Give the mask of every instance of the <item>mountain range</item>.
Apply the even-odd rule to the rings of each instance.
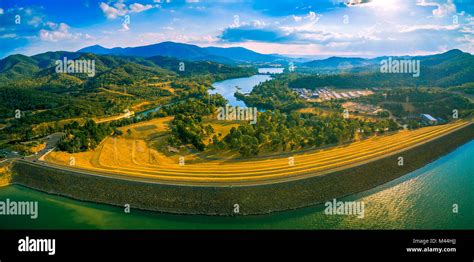
[[[219,47],[200,47],[196,45],[172,42],[164,42],[145,46],[120,48],[122,47],[106,48],[99,45],[90,46],[79,50],[77,52],[105,55],[144,57],[151,57],[155,56],[170,57],[180,60],[189,61],[209,61],[226,64],[239,64],[246,63],[255,64],[276,63],[286,66],[289,62],[293,62],[297,65],[299,72],[316,73],[364,72],[369,72],[379,69],[381,60],[388,59],[388,56],[383,56],[372,58],[348,57],[339,57],[335,56],[323,59],[308,61],[300,61],[303,59],[291,58],[276,54],[261,54],[245,48],[239,47],[231,47],[227,48]],[[393,59],[413,59],[420,60],[424,66],[433,66],[437,63],[450,63],[446,58],[462,56],[466,57],[471,54],[455,49],[444,53],[425,56],[394,56]]]
[[[28,57],[20,54],[8,56],[0,61],[0,85],[8,86],[15,85],[26,82],[17,80],[28,80],[28,85],[35,86],[39,85],[47,87],[50,86],[75,86],[86,82],[92,84],[106,81],[111,83],[116,82],[116,84],[129,84],[139,80],[159,76],[183,75],[184,76],[211,74],[217,76],[223,74],[239,76],[240,75],[249,75],[257,73],[256,69],[249,67],[239,67],[208,61],[187,61],[185,64],[185,70],[180,70],[180,60],[170,57],[157,56],[149,57],[124,56],[108,55],[100,55],[89,53],[56,51],[58,52],[48,52]],[[65,58],[68,60],[90,60],[95,62],[95,76],[90,78],[85,74],[55,74],[56,67],[55,62]]]
[[[66,52],[62,51],[48,52],[32,56],[12,55],[0,60],[0,82],[10,82],[22,78],[35,79],[41,77],[60,78],[57,82],[64,78],[75,82],[88,80],[86,76],[77,75],[68,75],[54,76],[53,72],[55,60],[68,59],[80,59],[84,58],[96,60],[96,70],[99,78],[105,78],[100,74],[119,74],[131,80],[155,74],[230,74],[244,71],[248,74],[257,67],[263,64],[277,62],[286,65],[289,60],[283,56],[262,54],[240,47],[223,48],[217,47],[201,47],[194,45],[170,42],[164,42],[158,44],[138,47],[118,48],[109,49],[97,45],[84,48],[76,52]],[[313,74],[306,79],[301,79],[303,87],[310,79],[315,86],[324,85],[332,85],[337,86],[334,81],[341,81],[345,76],[340,76],[320,78],[316,74],[330,75],[338,73],[351,74],[353,81],[356,74],[364,74],[364,79],[359,85],[363,85],[366,80],[372,82],[374,87],[383,82],[385,86],[397,84],[390,81],[396,81],[400,84],[442,86],[460,85],[470,82],[474,82],[474,55],[454,49],[443,53],[425,56],[406,56],[392,57],[392,59],[406,59],[419,60],[421,65],[421,76],[417,79],[410,78],[404,79],[404,76],[380,75],[380,62],[389,56],[383,56],[374,58],[342,57],[330,57],[326,59],[297,63],[296,72]],[[178,70],[181,61],[186,61],[186,70],[182,72]],[[351,81],[347,78],[342,85],[350,85]],[[245,63],[247,67],[237,66]]]
[[[77,52],[107,55],[134,56],[141,57],[164,56],[189,61],[209,61],[228,64],[243,63],[266,63],[270,62],[283,61],[284,57],[273,55],[261,54],[242,47],[230,47],[226,48],[218,47],[200,47],[195,45],[171,42],[164,42],[145,46],[120,48],[122,47],[108,48],[97,45],[86,47],[77,51]]]
[[[381,61],[389,59],[389,56],[382,56],[368,59],[367,58],[351,57],[330,57],[326,59],[319,60],[315,60],[298,64],[300,71],[310,73],[339,73],[344,72],[349,73],[373,72],[380,69]],[[468,69],[473,69],[473,62],[474,56],[468,53],[463,52],[457,48],[443,53],[424,56],[391,56],[391,60],[419,60],[422,67],[427,68],[438,67],[439,69],[455,67],[459,73]]]
[[[409,56],[391,57],[392,60],[410,60],[419,61],[420,65],[419,77],[413,77],[413,74],[407,73],[381,73],[381,61],[390,58],[385,56],[370,59],[358,58],[333,57],[326,59],[304,63],[299,67],[300,71],[314,74],[309,74],[290,83],[291,87],[298,88],[312,88],[324,86],[343,87],[341,88],[352,87],[362,88],[371,87],[387,87],[420,86],[445,87],[462,85],[466,83],[474,83],[474,56],[457,49],[455,49],[439,54],[424,56]]]

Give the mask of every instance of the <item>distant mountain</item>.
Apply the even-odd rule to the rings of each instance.
[[[337,68],[346,65],[350,65],[354,67],[365,66],[369,65],[373,63],[373,61],[367,59],[361,58],[339,57],[329,57],[329,58],[321,60],[315,60],[301,64],[308,67],[317,68]]]
[[[303,72],[318,73],[331,73],[350,72],[354,73],[363,72],[371,72],[380,70],[380,62],[385,59],[389,59],[389,56],[383,56],[369,59],[354,57],[331,57],[326,59],[316,60],[298,64],[298,70]],[[464,63],[469,63],[473,56],[468,53],[465,53],[458,49],[454,49],[444,53],[425,56],[391,56],[392,60],[402,60],[407,59],[416,60],[420,60],[421,66],[424,68],[439,66],[455,66],[456,62],[460,62],[457,67],[460,65],[468,66]]]
[[[272,55],[262,54],[240,47],[231,47],[227,48],[215,47],[207,47],[203,49],[208,53],[217,56],[225,57],[239,62],[273,62],[284,59],[284,57],[276,55]]]
[[[80,50],[78,50],[78,52],[89,53],[97,54],[101,55],[110,54],[112,53],[112,50],[101,46],[99,45],[95,45],[91,46],[84,48]],[[118,52],[121,50],[115,50]]]
[[[321,74],[314,74],[297,79],[291,82],[290,86],[296,88],[308,88],[312,89],[325,86],[362,88],[368,87],[427,86],[447,87],[461,85],[467,83],[474,83],[474,56],[456,49],[444,53],[426,56],[410,56],[392,57],[393,60],[403,59],[420,60],[420,73],[419,77],[413,77],[412,74],[385,74],[380,72],[380,62],[384,59],[388,59],[387,56],[370,59],[356,58],[331,58],[304,63],[299,69]],[[345,74],[335,74],[341,72],[342,70]]]
[[[60,52],[48,52],[28,57],[23,55],[12,55],[0,60],[0,83],[5,86],[16,83],[20,79],[27,80],[26,84],[30,86],[40,85],[45,86],[72,86],[76,84],[111,82],[128,83],[158,75],[184,75],[211,74],[215,76],[224,75],[228,76],[257,73],[254,67],[238,67],[210,61],[185,61],[185,71],[179,71],[180,62],[184,60],[166,56],[154,56],[146,57],[119,55],[110,55],[76,52]],[[456,49],[444,53],[426,56],[412,56],[392,57],[392,59],[411,59],[420,60],[420,77],[414,77],[410,74],[384,74],[380,72],[380,61],[389,57],[378,57],[374,59],[334,57],[309,62],[298,65],[297,70],[311,70],[310,74],[299,77],[291,83],[292,87],[314,88],[324,86],[347,87],[356,87],[360,88],[371,87],[412,86],[435,86],[444,87],[460,85],[467,83],[474,83],[474,56]],[[65,57],[72,59],[89,59],[95,61],[96,81],[84,74],[55,74],[55,61]],[[224,54],[234,59],[240,55],[246,55],[251,59],[263,59],[260,54],[242,48],[202,48],[190,45],[183,45],[190,50],[195,50],[194,57],[198,57],[198,52],[205,50],[211,50],[215,53]],[[101,48],[96,46],[90,49],[100,52]],[[313,73],[323,72],[319,75]],[[182,48],[183,54],[187,53]],[[167,47],[176,46],[172,44]],[[342,72],[345,74],[334,74]]]
[[[171,42],[164,42],[145,46],[121,48],[119,47],[109,49],[98,45],[88,47],[78,50],[78,52],[100,54],[115,55],[144,57],[161,56],[171,57],[189,61],[209,61],[228,64],[237,63],[257,63],[272,62],[282,60],[281,56],[261,54],[241,47],[219,48],[221,47],[207,47],[203,48],[195,45]]]

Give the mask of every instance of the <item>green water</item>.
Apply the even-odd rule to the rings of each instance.
[[[239,217],[218,217],[175,215],[133,210],[126,215],[121,208],[83,202],[46,194],[18,186],[11,186],[0,188],[0,201],[7,199],[19,201],[39,201],[39,217],[34,220],[24,216],[10,216],[0,215],[0,228],[5,229],[197,229],[474,229],[474,141],[471,141],[444,157],[414,172],[376,188],[339,200],[348,201],[365,201],[365,217],[361,219],[351,216],[325,215],[323,205],[302,209],[259,216]],[[457,204],[459,208],[458,213],[453,213],[453,204]]]

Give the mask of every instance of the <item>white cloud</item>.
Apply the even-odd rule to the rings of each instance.
[[[210,35],[195,35],[175,33],[171,33],[165,32],[167,33],[147,33],[139,34],[137,38],[141,44],[152,44],[165,41],[170,41],[186,43],[201,44],[205,45],[217,42],[219,40],[215,37]],[[133,43],[132,46],[137,44],[138,43]]]
[[[315,20],[319,20],[319,15],[312,11],[310,11],[307,15],[303,16],[300,16],[292,15],[292,17],[295,22],[300,22],[304,20],[314,21]]]
[[[295,22],[298,22],[302,20],[302,17],[301,16],[297,16],[293,15],[292,17]]]
[[[370,2],[370,0],[350,0],[347,2],[346,3],[347,6],[352,6],[364,4]]]
[[[41,29],[39,32],[39,36],[41,40],[51,42],[56,42],[66,40],[76,40],[80,38],[87,39],[92,39],[92,38],[89,34],[75,33],[71,33],[69,30],[70,28],[67,24],[63,23],[58,24],[51,22],[47,22],[45,25],[49,27],[49,29]]]
[[[433,15],[437,17],[442,17],[456,12],[456,8],[452,1],[448,1],[448,3],[446,4],[439,5],[437,9],[433,10]]]
[[[149,4],[145,5],[143,5],[139,3],[134,3],[129,5],[130,11],[132,13],[137,13],[145,11],[150,9],[154,7],[153,6]]]
[[[100,7],[101,9],[108,19],[114,19],[118,17],[123,16],[127,13],[127,10],[124,9],[125,5],[121,3],[117,3],[114,5],[115,7],[110,6],[107,4],[102,2],[101,4],[100,2]]]
[[[60,23],[59,25],[51,22],[46,23],[52,29],[48,30],[44,29],[40,30],[40,39],[44,41],[50,41],[55,42],[61,40],[68,39],[72,39],[73,35],[69,32],[69,27],[68,25],[64,23]]]
[[[139,13],[150,9],[154,7],[153,6],[149,4],[144,5],[139,3],[135,3],[131,4],[127,7],[123,2],[118,2],[112,5],[113,4],[109,4],[102,2],[101,2],[99,6],[102,11],[108,19],[114,19],[118,17],[122,17],[129,13]]]
[[[235,29],[232,35],[230,29],[220,36],[228,36],[220,39],[232,39],[224,43],[253,45],[257,42],[261,42],[259,49],[266,45],[273,45],[279,49],[288,46],[287,53],[306,53],[298,50],[302,45],[311,45],[324,52],[349,53],[358,53],[362,55],[388,54],[393,55],[416,54],[423,51],[427,54],[438,52],[441,45],[446,45],[448,49],[457,48],[464,50],[472,50],[473,46],[469,48],[464,47],[472,43],[472,30],[468,29],[469,17],[464,17],[459,20],[459,24],[452,24],[450,18],[438,19],[432,15],[433,9],[438,9],[437,5],[432,8],[425,8],[418,6],[414,0],[399,0],[400,5],[395,5],[395,0],[375,0],[351,8],[347,8],[343,11],[335,10],[330,13],[323,13],[325,19],[317,19],[322,16],[318,13],[311,14],[291,15],[278,20],[282,23],[277,25],[274,21],[267,21],[267,26],[260,28],[264,37],[256,37],[259,28],[247,26]],[[341,17],[347,13],[351,18],[351,24],[344,26]],[[385,15],[381,16],[376,7],[381,7]],[[382,3],[389,3],[386,7],[382,8]],[[413,14],[408,14],[405,10],[412,10]],[[247,36],[239,38],[234,35],[240,35]],[[453,40],[458,36],[458,44]],[[289,50],[295,48],[293,52]]]
[[[305,18],[309,19],[311,21],[315,20],[317,17],[316,13],[311,11],[309,13]]]
[[[414,0],[407,0],[409,1],[403,0],[351,0],[347,5],[353,9],[364,9],[368,8],[371,9],[378,14],[385,17],[388,13],[392,13],[402,11],[400,10],[406,9],[406,3]]]
[[[437,8],[432,11],[433,16],[438,17],[442,17],[456,12],[456,7],[452,0],[447,0],[446,3],[429,2],[425,0],[420,0],[417,4],[418,6],[427,7],[435,7]]]
[[[400,28],[398,31],[398,32],[403,33],[412,32],[420,30],[432,30],[436,31],[449,30],[455,30],[459,28],[460,27],[458,24],[448,25],[441,25],[428,24],[424,25],[404,26],[400,26]]]
[[[1,7],[0,10],[0,15],[4,14],[4,11]]]
[[[252,26],[253,26],[257,28],[265,27],[266,25],[267,24],[263,21],[258,20],[254,20],[253,22],[252,20],[252,24],[251,22]]]

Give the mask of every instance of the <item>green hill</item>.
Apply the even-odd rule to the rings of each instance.
[[[402,57],[392,57],[393,60],[398,59],[404,60],[408,59],[420,61],[420,73],[419,77],[413,77],[413,74],[408,73],[404,74],[398,73],[380,73],[380,62],[389,57],[382,57],[370,60],[372,64],[364,67],[356,68],[346,73],[334,74],[313,74],[304,76],[294,80],[289,85],[293,88],[304,88],[313,89],[327,86],[331,87],[348,88],[385,87],[399,87],[432,86],[445,87],[462,85],[462,84],[474,82],[474,56],[459,50],[453,50],[440,54],[428,56]],[[338,59],[339,63],[346,60]],[[320,66],[325,63],[319,62]]]

